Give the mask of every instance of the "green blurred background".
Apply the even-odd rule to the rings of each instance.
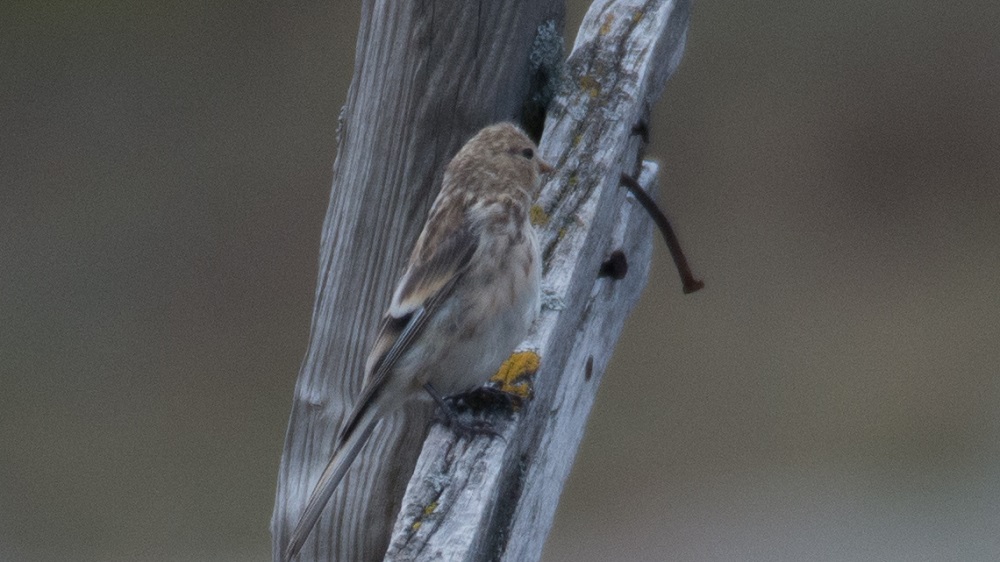
[[[1000,2],[714,2],[696,1],[686,58],[654,114],[652,155],[663,163],[662,199],[707,289],[684,297],[664,249],[658,248],[651,282],[622,339],[602,388],[544,556],[546,562],[624,560],[1000,560],[1000,157]],[[0,12],[0,496],[0,561],[268,561],[268,521],[294,381],[307,341],[321,224],[329,194],[336,121],[351,76],[359,7],[347,2],[103,2],[6,2]],[[567,29],[576,29],[584,3],[574,1]]]

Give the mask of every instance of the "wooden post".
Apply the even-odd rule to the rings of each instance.
[[[430,411],[415,406],[384,421],[345,479],[303,551],[301,560],[486,560],[537,561],[601,377],[625,319],[646,281],[651,251],[651,222],[618,184],[620,173],[634,174],[647,189],[655,187],[656,164],[642,161],[642,125],[682,55],[691,0],[605,0],[595,2],[585,18],[554,102],[549,107],[539,152],[560,170],[543,190],[536,211],[546,266],[542,316],[522,348],[542,361],[537,373],[523,372],[533,385],[533,398],[501,427],[504,438],[460,438],[436,425],[424,443]],[[546,29],[560,29],[561,7],[558,2],[397,2],[386,0],[365,2],[355,73],[341,125],[341,145],[334,171],[334,187],[322,242],[320,275],[310,346],[300,373],[280,472],[272,528],[275,559],[329,454],[339,426],[358,391],[363,360],[374,328],[439,182],[443,165],[465,139],[485,123],[522,116],[536,92],[531,77]],[[629,266],[623,279],[598,275],[602,265],[614,250],[623,253]]]
[[[551,22],[561,31],[563,8],[558,0],[513,0],[506,2],[470,2],[466,0],[364,0],[357,44],[355,72],[338,125],[339,149],[333,172],[333,187],[321,241],[318,283],[309,346],[299,373],[279,475],[271,526],[273,559],[277,559],[319,474],[328,460],[341,423],[359,390],[364,360],[379,319],[438,189],[445,164],[472,133],[491,122],[517,119],[532,94],[531,50],[539,27]],[[428,426],[430,409],[416,407],[384,421],[355,463],[304,548],[300,560],[378,560],[384,555],[395,514]]]

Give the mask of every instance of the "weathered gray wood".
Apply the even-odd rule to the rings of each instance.
[[[339,427],[359,390],[363,363],[378,317],[388,303],[392,286],[420,229],[440,181],[445,163],[468,137],[487,123],[517,118],[529,96],[530,52],[539,26],[548,21],[561,30],[563,6],[560,0],[513,0],[505,2],[469,2],[465,0],[365,0],[357,44],[355,72],[339,126],[339,149],[333,172],[333,189],[321,240],[319,276],[309,346],[300,369],[279,474],[271,526],[273,557],[277,560],[315,482],[329,458]],[[382,559],[396,511],[428,425],[429,409],[417,405],[383,422],[346,477],[300,555],[301,560],[365,561]]]
[[[533,561],[539,558],[601,377],[627,315],[646,282],[651,250],[651,222],[618,184],[620,172],[637,174],[642,142],[632,127],[644,119],[682,55],[690,8],[689,0],[608,0],[595,2],[586,17],[569,60],[565,87],[550,110],[539,152],[560,171],[544,188],[539,203],[549,220],[541,235],[546,264],[544,281],[547,304],[531,335],[520,347],[537,352],[542,364],[534,379],[534,400],[502,427],[503,438],[459,437],[446,428],[435,426],[428,437],[405,496],[386,559],[394,561]],[[629,271],[620,281],[597,277],[601,263],[617,248],[628,257]],[[646,186],[655,185],[656,166],[646,162],[640,181]]]

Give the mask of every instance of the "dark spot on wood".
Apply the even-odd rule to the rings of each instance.
[[[585,365],[585,381],[588,382],[591,380],[593,373],[593,356],[589,356]]]
[[[602,264],[599,271],[599,277],[609,277],[615,280],[621,280],[627,275],[628,269],[627,259],[624,253],[620,250],[615,250],[610,255]]]
[[[386,330],[398,333],[402,331],[408,324],[413,316],[413,312],[409,312],[401,317],[395,317],[391,315],[387,315],[385,318],[385,324]]]
[[[496,494],[496,500],[493,519],[495,523],[492,531],[486,539],[480,552],[484,553],[487,557],[481,558],[492,562],[501,560],[509,542],[512,538],[511,533],[515,519],[514,514],[520,502],[524,489],[524,483],[527,473],[527,467],[531,464],[532,460],[528,454],[522,454],[513,470],[504,478],[500,479],[500,486]]]
[[[645,119],[642,119],[633,126],[631,130],[632,134],[638,135],[642,138],[643,143],[648,144],[650,139],[649,137],[650,133],[648,123]]]

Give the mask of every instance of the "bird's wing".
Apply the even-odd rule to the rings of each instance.
[[[355,407],[343,429],[342,438],[355,430],[358,421],[376,401],[389,375],[402,355],[418,340],[427,324],[451,294],[456,284],[467,270],[472,257],[478,246],[478,238],[467,221],[446,221],[452,228],[433,229],[442,222],[433,220],[449,217],[431,217],[425,233],[414,250],[410,265],[399,282],[392,305],[382,320],[369,359],[370,367]]]
[[[400,281],[393,305],[382,321],[372,354],[375,358],[360,395],[341,432],[337,448],[312,493],[285,550],[284,560],[289,561],[298,553],[336,488],[371,433],[382,413],[378,407],[380,393],[384,388],[386,379],[396,363],[418,338],[429,320],[452,292],[456,284],[466,270],[479,243],[473,231],[464,221],[453,221],[454,228],[444,228],[437,232],[429,231],[433,236],[422,236],[411,260],[410,266]],[[426,254],[421,253],[426,248]]]

